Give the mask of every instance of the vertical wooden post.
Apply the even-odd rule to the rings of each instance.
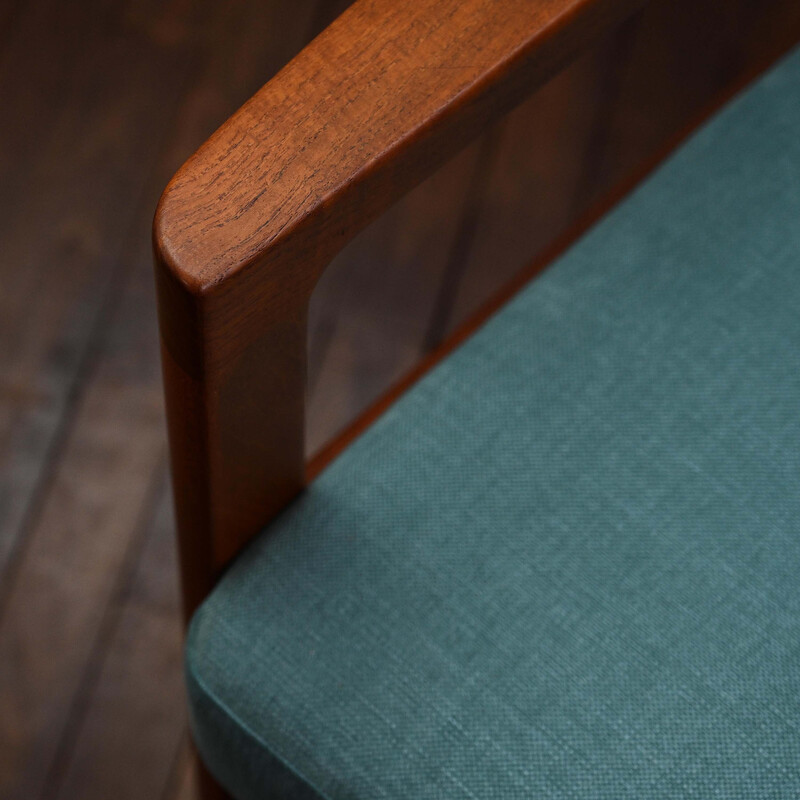
[[[180,282],[158,247],[154,248],[161,336],[162,362],[180,562],[184,614],[187,624],[197,606],[213,587],[226,563],[304,486],[304,422],[308,288],[278,302],[253,307],[260,293],[233,281],[214,291],[195,291]],[[230,800],[197,758],[198,787],[202,800]]]
[[[156,247],[156,262],[163,368],[173,484],[181,564],[184,607],[187,621],[202,598],[209,592],[223,567],[264,524],[302,489],[304,480],[304,406],[308,293],[301,291],[276,303],[252,307],[258,296],[246,296],[251,287],[232,281],[215,290],[194,292],[179,282]]]

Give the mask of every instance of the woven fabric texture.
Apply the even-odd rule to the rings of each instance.
[[[800,50],[789,56],[701,130],[647,182],[389,411],[242,555],[193,620],[186,652],[194,732],[204,760],[239,800],[272,797],[349,799],[684,798],[761,800],[800,797]]]

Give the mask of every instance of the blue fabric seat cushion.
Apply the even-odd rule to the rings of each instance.
[[[349,799],[534,798],[721,798],[800,798],[800,53],[796,51],[715,117],[641,187],[401,400],[350,448],[240,557],[193,620],[186,650],[193,733],[207,766],[239,800],[273,797]]]

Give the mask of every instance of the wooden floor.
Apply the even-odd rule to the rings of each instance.
[[[174,170],[217,125],[347,4],[328,0],[28,0],[7,0],[0,8],[0,796],[1,800],[191,798],[193,789],[181,674],[181,637],[149,247],[149,226],[160,191]],[[571,229],[734,85],[800,37],[800,16],[789,3],[766,15],[753,0],[658,1],[615,33],[365,231],[332,265],[313,300],[308,450],[316,449],[556,238]]]

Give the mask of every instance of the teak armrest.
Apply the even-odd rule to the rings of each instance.
[[[212,585],[223,566],[304,484],[303,430],[307,308],[313,287],[328,262],[358,231],[542,83],[603,32],[644,3],[639,0],[359,0],[235,114],[186,163],[165,190],[155,217],[154,234],[165,386],[186,609],[190,612]]]

